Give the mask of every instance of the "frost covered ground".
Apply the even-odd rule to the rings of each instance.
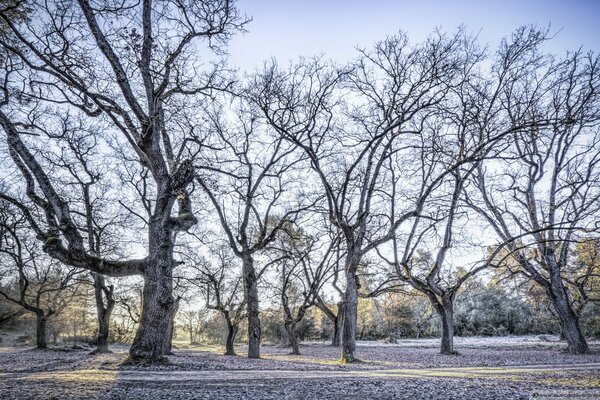
[[[375,342],[359,342],[358,355],[363,362],[343,366],[336,362],[340,351],[323,343],[311,343],[301,347],[302,356],[288,356],[289,348],[270,346],[262,347],[263,360],[250,360],[243,357],[221,356],[219,347],[179,346],[167,366],[142,367],[120,366],[126,355],[126,347],[114,347],[115,353],[104,355],[89,355],[87,351],[35,350],[24,348],[0,348],[0,399],[245,399],[348,399],[556,399],[600,399],[600,342],[591,342],[592,354],[575,356],[564,353],[565,344],[550,336],[540,337],[474,338],[456,338],[457,357],[438,355],[438,341],[434,339],[405,340],[393,345]],[[243,354],[244,349],[240,347],[238,353]]]

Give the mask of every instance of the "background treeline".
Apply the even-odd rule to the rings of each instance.
[[[515,290],[514,285],[505,285],[492,282],[485,283],[476,279],[456,298],[455,331],[458,336],[560,335],[560,326],[549,303],[538,289],[531,285]],[[399,293],[390,293],[379,297],[360,300],[357,326],[358,340],[377,340],[394,343],[405,338],[432,338],[440,336],[439,320],[427,299],[415,292],[406,291]],[[74,344],[94,346],[96,342],[97,329],[91,297],[84,297],[76,303],[72,303],[54,317],[48,324],[48,341],[53,344],[70,346]],[[195,344],[213,344],[226,345],[226,324],[220,313],[202,308],[193,308],[180,312],[177,318],[175,341],[180,345]],[[11,344],[22,345],[35,343],[35,319],[9,303],[0,301],[0,313],[3,317],[0,326],[0,337]],[[334,328],[331,320],[317,308],[312,308],[298,326],[299,339],[303,341],[331,341]],[[131,343],[135,334],[137,320],[134,313],[123,304],[117,306],[110,329],[110,342],[126,344]],[[264,338],[267,343],[288,346],[289,340],[283,324],[283,314],[280,308],[267,308],[261,312]],[[600,339],[600,306],[596,303],[591,303],[582,311],[581,322],[586,336]],[[246,326],[242,323],[235,343],[244,344]]]

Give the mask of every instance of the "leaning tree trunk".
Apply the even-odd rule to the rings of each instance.
[[[110,320],[115,303],[112,293],[112,286],[109,288],[106,287],[104,275],[93,273],[92,274],[94,281],[94,286],[98,325],[97,346],[96,353],[109,353],[108,342],[110,326]],[[105,304],[104,297],[106,297],[106,302]]]
[[[356,361],[355,352],[356,346],[355,342],[356,334],[358,295],[358,284],[355,272],[356,268],[352,265],[346,268],[346,290],[344,294],[344,300],[345,306],[343,310],[342,347],[341,362],[346,363],[350,363]]]
[[[261,324],[260,326],[259,311],[258,285],[254,263],[254,259],[250,256],[246,256],[243,260],[243,267],[244,285],[246,301],[248,325],[248,358],[260,358]]]
[[[331,336],[331,345],[334,347],[339,347],[341,343],[341,339],[340,335],[342,330],[343,324],[343,301],[340,301],[337,305],[337,315],[332,312],[323,302],[321,298],[318,298],[316,305],[327,317],[333,324],[333,332]]]
[[[226,350],[225,355],[229,355],[234,356],[236,355],[234,345],[235,338],[237,334],[238,330],[238,326],[237,324],[233,324],[230,320],[227,320],[228,334],[227,333],[226,346]]]
[[[143,272],[144,284],[142,295],[142,311],[138,329],[130,350],[130,362],[164,362],[164,344],[169,332],[172,311],[175,300],[172,295],[172,274],[174,265],[173,252],[172,232],[166,228],[167,222],[153,216],[149,228],[149,256]]]
[[[37,349],[47,349],[46,334],[47,318],[43,312],[36,312],[36,345]]]
[[[558,276],[551,276],[551,284],[544,286],[548,295],[552,302],[558,317],[561,327],[561,331],[568,345],[568,351],[573,354],[584,354],[589,352],[589,347],[582,333],[577,316],[571,305],[569,297],[561,278]]]
[[[291,355],[300,355],[299,346],[299,340],[298,335],[296,329],[296,324],[293,320],[288,320],[284,323],[284,327],[288,336],[290,345],[292,349]]]

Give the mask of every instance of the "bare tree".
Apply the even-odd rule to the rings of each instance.
[[[237,120],[227,122],[224,108],[218,108],[211,114],[212,128],[215,134],[207,148],[220,150],[212,151],[203,158],[204,163],[197,167],[200,172],[197,180],[215,210],[221,227],[234,254],[241,260],[248,326],[248,358],[259,358],[261,335],[258,284],[260,276],[267,266],[276,261],[270,261],[257,271],[255,260],[286,226],[293,223],[299,213],[310,207],[312,203],[305,201],[298,186],[299,179],[298,168],[301,159],[293,146],[280,137],[271,135],[262,129],[260,121],[242,109]]]
[[[206,308],[218,311],[224,317],[227,327],[226,349],[225,355],[236,355],[234,343],[238,332],[240,323],[246,318],[246,303],[243,288],[241,269],[236,263],[238,259],[231,251],[227,243],[222,243],[213,247],[212,255],[215,260],[199,259],[193,254],[187,262],[194,273],[192,281],[199,288],[205,299]]]
[[[296,355],[300,354],[297,328],[299,323],[304,319],[308,310],[320,301],[325,284],[329,282],[335,273],[335,263],[331,261],[335,256],[335,250],[338,244],[337,238],[324,242],[322,237],[310,235],[304,230],[298,227],[287,227],[285,234],[279,236],[278,240],[271,246],[271,250],[283,256],[277,266],[278,282],[274,287],[280,299],[284,316],[284,327],[292,347],[292,354]]]
[[[80,283],[75,279],[81,272],[74,268],[66,269],[57,262],[43,256],[38,244],[27,226],[27,222],[15,209],[5,202],[0,202],[0,261],[3,267],[0,273],[0,296],[9,301],[21,307],[28,312],[34,313],[36,317],[36,348],[41,349],[47,348],[47,326],[48,320],[57,314],[69,304],[77,294],[77,287]]]
[[[130,351],[130,360],[161,361],[174,303],[171,278],[176,263],[173,257],[174,235],[196,224],[187,188],[194,178],[193,158],[200,144],[186,138],[190,121],[196,126],[196,110],[190,111],[194,104],[218,90],[225,90],[231,82],[223,78],[224,65],[212,56],[222,51],[229,37],[242,28],[246,21],[240,18],[234,4],[228,0],[154,2],[147,0],[134,5],[124,4],[106,7],[82,0],[75,6],[69,1],[31,2],[29,20],[19,21],[11,18],[13,3],[0,9],[0,19],[7,28],[7,36],[0,38],[0,45],[7,56],[4,60],[0,123],[5,134],[11,158],[22,176],[28,201],[21,201],[18,193],[3,194],[4,199],[14,203],[20,208],[44,245],[45,252],[63,263],[111,276],[142,275],[145,281],[143,307],[138,330]],[[38,134],[47,139],[47,148],[52,145],[52,131],[60,125],[46,117],[49,109],[63,114],[78,113],[106,124],[103,137],[121,152],[123,162],[149,171],[151,212],[148,220],[147,255],[138,259],[121,260],[95,255],[84,243],[85,223],[80,223],[71,201],[60,189],[47,166],[36,153],[34,144],[25,135]],[[198,43],[204,43],[210,49],[206,56],[213,68],[205,69]]]
[[[478,170],[474,182],[476,189],[467,199],[471,208],[478,212],[492,228],[500,243],[492,257],[494,263],[510,268],[516,265],[515,271],[536,282],[545,292],[553,306],[568,344],[571,353],[586,353],[588,347],[579,325],[566,282],[570,253],[574,244],[585,237],[598,232],[598,217],[600,213],[600,137],[597,129],[600,113],[598,92],[600,88],[599,59],[590,54],[586,55],[576,52],[560,61],[539,57],[539,62],[527,71],[522,71],[521,79],[504,94],[512,118],[519,114],[528,114],[535,120],[549,120],[549,124],[515,132],[512,138],[512,144],[503,161],[483,164]]]
[[[480,157],[486,150],[486,144],[499,138],[487,137],[467,151],[457,154],[429,151],[429,143],[442,143],[443,132],[429,130],[433,136],[425,134],[425,128],[436,123],[438,114],[456,88],[464,84],[483,56],[463,30],[454,35],[433,34],[425,43],[411,47],[405,35],[394,36],[376,44],[372,51],[364,51],[348,71],[334,71],[318,61],[306,61],[286,72],[273,65],[256,77],[249,95],[271,125],[280,135],[304,151],[325,197],[330,222],[344,237],[345,260],[344,319],[342,341],[342,362],[355,361],[356,314],[359,289],[358,272],[362,257],[379,246],[393,239],[397,230],[409,220],[419,215],[430,193],[455,169]],[[414,171],[407,167],[414,159],[415,148],[429,163],[423,173],[426,177],[415,194]],[[391,193],[386,189],[394,179],[404,179],[406,192]],[[391,162],[398,166],[393,177],[394,168],[386,168]],[[404,198],[404,206],[393,205]]]
[[[402,247],[397,238],[393,238],[393,249],[394,259],[390,260],[378,250],[379,255],[386,260],[393,267],[398,279],[409,284],[418,291],[426,295],[440,319],[442,336],[440,350],[442,354],[455,354],[453,343],[454,329],[454,300],[465,282],[479,272],[487,268],[488,264],[479,262],[468,269],[455,269],[447,259],[448,253],[455,241],[456,220],[460,205],[459,201],[465,177],[458,173],[454,173],[454,188],[450,192],[450,198],[442,198],[442,202],[447,202],[447,208],[440,203],[433,205],[438,207],[437,215],[432,217],[433,222],[422,223],[424,218],[415,218],[411,230]],[[425,243],[427,236],[434,236],[436,229],[442,229],[440,241],[434,254],[424,250],[419,251],[419,246],[428,247]],[[444,216],[440,223],[437,219],[441,218],[439,214],[445,207]],[[421,229],[417,229],[419,225],[424,225]]]

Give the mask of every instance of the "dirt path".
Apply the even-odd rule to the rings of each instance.
[[[565,399],[600,399],[600,361],[591,363],[492,367],[461,367],[331,370],[185,370],[167,371],[145,370],[77,369],[58,371],[0,373],[0,400],[126,400],[139,399],[206,400],[214,399],[227,400],[251,399],[256,400],[311,400],[317,398],[324,400],[392,400],[464,400]]]
[[[266,370],[206,371],[153,371],[85,370],[38,372],[8,373],[0,374],[0,380],[12,380],[70,382],[113,382],[117,381],[128,382],[170,382],[193,381],[228,381],[251,380],[293,379],[360,378],[386,378],[390,379],[413,378],[492,378],[496,377],[507,378],[512,376],[553,372],[574,371],[600,371],[600,363],[584,363],[586,364],[540,365],[493,367],[466,367],[415,369],[363,370],[330,371],[318,370]]]

